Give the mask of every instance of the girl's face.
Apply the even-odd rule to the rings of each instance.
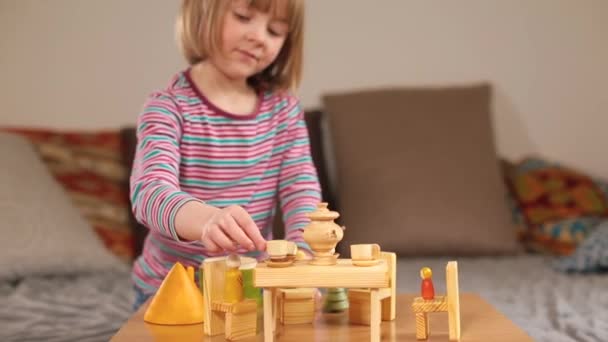
[[[264,70],[276,59],[287,37],[289,28],[286,19],[286,8],[277,8],[277,12],[272,10],[267,13],[257,10],[251,6],[247,0],[233,0],[231,6],[224,17],[221,36],[219,58],[210,57],[216,67],[231,79],[246,79]]]

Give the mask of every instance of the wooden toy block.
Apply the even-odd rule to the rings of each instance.
[[[348,291],[349,309],[348,310],[349,316],[349,320],[351,324],[370,325],[370,309],[369,311],[370,295],[369,290],[356,290],[352,289]]]
[[[316,289],[314,288],[297,288],[295,289],[278,289],[279,301],[278,315],[281,323],[285,325],[294,324],[301,324],[312,323],[314,319],[315,309],[315,299],[314,297]]]
[[[446,267],[446,296],[433,296],[433,299],[425,299],[422,297],[415,297],[411,305],[412,310],[415,314],[416,324],[416,338],[420,340],[427,340],[430,333],[430,329],[428,319],[428,313],[439,312],[448,312],[449,338],[450,341],[460,341],[461,336],[460,325],[459,290],[458,281],[458,270],[456,261],[449,261]]]
[[[233,341],[255,336],[257,333],[257,308],[252,311],[241,313],[226,313],[226,319],[225,323],[226,325],[225,336],[227,340],[231,340]]]

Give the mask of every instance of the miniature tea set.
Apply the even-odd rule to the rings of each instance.
[[[317,205],[317,210],[307,214],[311,221],[304,229],[303,234],[303,238],[310,247],[314,255],[311,260],[303,261],[299,260],[298,255],[299,255],[297,245],[293,242],[285,240],[272,240],[267,242],[267,252],[269,257],[266,261],[267,267],[287,267],[291,265],[296,261],[307,262],[312,265],[325,266],[336,265],[339,255],[335,250],[336,245],[343,239],[345,229],[334,222],[340,215],[339,213],[328,209],[328,203],[322,202]],[[363,267],[377,265],[380,261],[380,246],[376,244],[355,244],[351,246],[351,255],[353,265]]]

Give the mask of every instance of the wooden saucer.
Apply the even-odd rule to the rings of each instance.
[[[327,256],[323,256],[315,255],[313,259],[309,261],[309,264],[313,265],[322,266],[328,266],[335,265],[339,256],[339,253],[335,253],[335,254]]]
[[[282,261],[274,261],[271,259],[267,259],[266,262],[267,266],[270,267],[276,268],[287,267],[293,264],[294,263],[294,259]]]
[[[360,266],[364,267],[376,265],[382,260],[378,259],[374,259],[372,260],[352,260],[352,264],[356,266]]]

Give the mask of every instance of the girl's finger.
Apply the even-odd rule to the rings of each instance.
[[[258,227],[253,220],[246,210],[238,206],[234,206],[236,207],[231,208],[231,213],[237,223],[243,230],[254,244],[257,250],[265,250],[265,246],[266,242],[262,236]]]
[[[231,252],[236,250],[236,246],[235,242],[230,239],[224,232],[222,229],[217,229],[211,233],[211,236],[213,241],[221,250],[230,251],[232,251]]]
[[[247,235],[243,229],[235,220],[232,216],[225,218],[226,227],[225,225],[224,229],[224,233],[231,239],[240,245],[248,250],[254,250],[255,247],[253,242],[251,240]]]

